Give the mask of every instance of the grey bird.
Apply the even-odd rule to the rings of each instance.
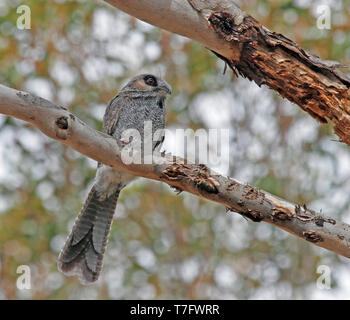
[[[58,269],[66,275],[77,275],[82,284],[92,283],[97,280],[101,271],[105,249],[107,244],[114,213],[120,191],[131,181],[137,177],[128,173],[100,164],[99,163],[93,187],[89,193],[82,210],[77,218],[58,259]],[[136,129],[140,133],[141,141],[140,145],[143,147],[145,139],[150,137],[144,137],[144,121],[152,121],[152,137],[155,132],[164,130],[165,126],[166,113],[165,102],[167,97],[171,92],[171,87],[162,79],[150,74],[143,74],[135,77],[129,81],[109,104],[104,115],[102,132],[113,136],[122,149],[127,143],[123,138],[123,132],[129,129]],[[157,141],[152,140],[152,151],[160,147],[164,139],[164,133]]]

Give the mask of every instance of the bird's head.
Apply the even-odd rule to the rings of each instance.
[[[166,96],[172,94],[171,86],[164,80],[151,74],[141,74],[133,78],[123,87],[122,92],[130,91],[147,92],[157,93],[157,95]]]

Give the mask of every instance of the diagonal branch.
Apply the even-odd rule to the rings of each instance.
[[[121,160],[121,151],[115,139],[91,128],[64,108],[37,96],[0,85],[0,113],[27,121],[51,138],[56,140],[97,161],[115,168],[121,169],[135,175],[155,180],[162,181],[179,190],[189,192],[199,197],[219,203],[225,206],[228,210],[236,212],[256,222],[267,222],[285,230],[314,244],[344,256],[350,258],[350,226],[318,213],[305,207],[293,204],[247,184],[243,184],[231,178],[219,175],[202,164],[187,164],[184,159],[178,158],[168,154],[164,156],[158,154],[154,159],[154,164],[134,164],[126,165]]]
[[[280,34],[270,31],[241,9],[231,0],[105,0],[112,5],[140,19],[164,29],[187,37],[200,42],[228,64],[234,72],[254,81],[260,86],[264,84],[300,107],[322,123],[327,123],[328,119],[334,123],[334,129],[341,141],[350,145],[350,79],[335,68],[343,66],[334,61],[324,61],[300,48],[295,42]]]

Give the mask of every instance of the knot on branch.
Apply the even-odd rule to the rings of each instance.
[[[225,35],[231,35],[234,28],[236,24],[234,18],[230,13],[224,12],[214,12],[209,16],[208,20],[210,23],[216,30]]]
[[[219,192],[217,188],[220,184],[212,177],[210,175],[209,169],[204,165],[202,164],[201,163],[195,171],[193,180],[196,186],[200,189],[209,193],[213,193],[217,194]]]
[[[61,117],[56,120],[56,124],[59,128],[64,130],[68,129],[68,118],[64,116]]]
[[[197,165],[188,165],[181,163],[179,164],[173,164],[167,167],[163,172],[167,179],[172,180],[180,181],[186,179],[194,184],[199,190],[204,191],[208,193],[212,193],[217,194],[218,192],[219,182],[212,177],[210,175],[209,169],[205,165],[201,164]]]
[[[174,163],[166,168],[163,172],[164,175],[170,180],[180,180],[184,178],[184,177],[188,175],[185,173],[185,169],[190,169],[184,164],[179,163],[181,164]]]
[[[276,220],[283,221],[290,221],[294,217],[293,213],[288,210],[287,208],[279,207],[276,206],[273,210],[272,215],[273,222],[274,221],[278,221]]]
[[[336,224],[336,220],[330,218],[326,218],[321,216],[317,216],[315,219],[315,224],[320,227],[323,227],[324,225],[324,223],[329,223],[334,225]]]
[[[325,223],[329,223],[335,225],[337,221],[331,218],[327,218],[320,215],[317,215],[316,212],[307,208],[306,205],[302,206],[302,207],[298,205],[295,208],[296,218],[301,221],[304,222],[313,222],[319,227],[323,227]]]
[[[254,200],[260,197],[264,198],[264,193],[263,193],[258,189],[249,185],[246,185],[243,190],[243,195],[246,199],[250,200]]]
[[[69,121],[67,116],[62,116],[58,118],[57,118],[55,123],[56,135],[59,138],[65,140],[67,139],[71,132],[71,129],[69,125]]]
[[[307,230],[303,232],[303,236],[306,240],[315,243],[322,242],[325,240],[319,234],[314,231],[308,230]]]
[[[264,218],[264,216],[259,212],[254,210],[248,209],[247,211],[239,213],[243,216],[253,221],[254,222],[261,222]]]

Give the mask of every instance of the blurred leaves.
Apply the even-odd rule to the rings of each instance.
[[[95,285],[83,288],[75,278],[64,277],[57,272],[56,262],[57,256],[91,185],[97,163],[51,140],[21,121],[0,116],[0,298],[65,299],[93,298],[98,299],[131,299],[284,298],[311,298],[318,295],[315,285],[318,264],[328,264],[334,272],[334,285],[341,285],[336,271],[346,263],[332,253],[316,247],[263,223],[254,224],[233,213],[224,213],[226,209],[188,194],[177,195],[166,185],[139,178],[123,191],[118,205],[101,280]],[[334,141],[331,126],[320,126],[305,113],[265,88],[260,88],[244,79],[236,79],[228,72],[223,76],[224,64],[202,46],[182,37],[169,34],[97,1],[22,1],[31,8],[32,26],[31,30],[17,30],[16,25],[18,1],[3,0],[0,5],[0,82],[17,89],[28,90],[66,106],[90,126],[99,129],[106,105],[128,78],[145,71],[163,76],[173,87],[173,94],[168,105],[168,128],[230,128],[230,169],[226,174],[255,185],[279,196],[338,217],[349,212],[350,155],[347,147]],[[332,1],[333,26],[331,30],[317,30],[315,9],[320,1],[239,1],[241,6],[270,29],[287,35],[307,49],[327,59],[337,60],[348,65],[350,61],[350,9],[347,1]],[[32,290],[25,292],[16,289],[17,267],[22,264],[30,265],[32,272]],[[170,152],[176,142],[166,139],[165,148]]]

